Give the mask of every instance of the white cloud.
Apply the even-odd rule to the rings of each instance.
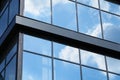
[[[87,34],[89,34],[93,36],[97,37],[101,35],[101,26],[102,25],[98,24],[96,25],[91,29],[88,30]],[[108,29],[108,26],[110,28],[112,28],[110,27],[114,25],[111,23],[103,23],[103,27],[105,27],[103,29],[104,31]]]
[[[71,47],[67,46],[65,47],[61,50],[59,54],[59,58],[60,58],[74,62],[80,63],[79,62],[79,53],[78,49]]]
[[[92,5],[94,7],[98,8],[98,0],[90,0],[89,3],[90,1],[90,5]]]
[[[105,63],[104,56],[100,55],[90,52],[82,50],[81,51],[82,54],[81,55],[82,63],[87,65],[87,64],[91,63],[92,64],[96,64],[98,68],[103,69],[105,69]]]
[[[104,10],[109,11],[110,9],[110,4],[107,2],[103,0],[100,0],[101,4],[101,8]]]
[[[40,16],[44,16],[42,15],[47,16],[51,14],[50,11],[50,0],[25,0],[25,9],[24,7],[25,11],[24,9],[25,13],[28,13],[34,16],[35,17]],[[68,3],[68,0],[53,0],[53,7],[58,4],[60,4],[58,3],[64,4]]]

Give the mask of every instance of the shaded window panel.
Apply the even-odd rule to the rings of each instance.
[[[65,62],[64,61],[54,60],[54,79],[57,80],[81,80],[80,77],[81,77],[80,74],[80,69],[79,65],[77,65]]]
[[[106,72],[101,71],[88,68],[84,67],[82,67],[83,80],[107,80],[107,77]]]
[[[23,54],[23,61],[22,76],[22,80],[52,80],[52,65],[51,61],[53,61],[51,59],[46,57],[40,56],[33,54],[25,52]]]
[[[120,17],[112,15],[113,14],[107,14],[109,13],[102,12],[102,17],[103,29],[104,33],[103,31],[104,35],[104,38],[107,40],[112,41],[118,43],[120,43],[120,36],[119,38],[120,30]]]
[[[8,8],[6,8],[6,9],[2,16],[0,16],[0,38],[2,36],[6,29],[8,24]]]
[[[108,71],[114,72],[115,73],[119,73],[120,75],[120,60],[108,57],[107,58]]]
[[[15,16],[17,13],[18,15],[19,5],[19,0],[11,0],[10,4],[9,8],[10,6],[9,11],[9,24]]]
[[[98,0],[77,0],[77,2],[79,2],[93,7],[98,8],[99,7],[98,4]]]
[[[9,61],[14,55],[17,51],[17,44],[15,44],[8,54],[6,59],[6,63],[10,62]]]
[[[89,35],[96,37],[102,38],[101,37],[102,33],[101,32],[101,26],[100,22],[99,11],[95,9],[87,7],[82,5],[78,5],[78,18],[79,28],[79,32]]]
[[[120,78],[120,74],[119,76],[114,74],[109,73],[109,80],[119,80]]]
[[[57,43],[54,43],[53,46],[54,57],[61,58],[59,59],[67,60],[72,62],[79,63],[79,50],[76,48],[65,45]]]
[[[4,80],[5,80],[4,74],[5,72],[4,70],[1,74],[1,78]]]
[[[120,15],[120,5],[109,2],[105,0],[100,0],[100,3],[101,9],[115,14]]]
[[[6,80],[16,80],[16,55],[7,66],[6,68],[5,79]]]
[[[105,60],[104,56],[91,52],[83,50],[81,50],[81,63],[85,65],[97,68],[101,69],[106,70],[105,61]]]
[[[51,4],[50,6],[50,0],[25,0],[25,5],[24,12],[24,16],[34,19],[41,21],[43,21],[49,23],[51,22],[51,9],[50,11],[51,7],[50,8]]]
[[[53,6],[52,4],[53,10],[53,24],[64,28],[72,30],[77,31],[76,18],[76,12],[75,3],[67,0],[52,0],[52,2]]]
[[[0,73],[2,71],[5,66],[5,61],[4,59],[0,65]]]
[[[43,39],[31,36],[27,35],[24,35],[24,41],[23,46],[24,50],[26,50],[40,54],[48,55],[51,56],[51,42]]]

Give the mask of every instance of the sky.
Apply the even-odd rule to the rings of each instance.
[[[67,0],[53,0],[52,7],[53,12],[52,13],[53,24],[62,27],[75,31],[77,31],[77,23],[76,18],[75,5],[74,3]],[[99,16],[99,11],[95,9],[91,9],[87,7],[79,5],[77,5],[78,7],[78,20],[79,32],[89,35],[101,38],[102,37],[101,32],[101,24]],[[51,23],[51,14],[50,1],[48,0],[25,0],[25,4],[24,15],[25,16],[42,21],[49,23]],[[104,38],[107,40],[114,41],[112,42],[120,43],[120,36],[119,38],[120,30],[120,17],[117,17],[101,11],[102,23],[104,34]],[[68,46],[55,43],[54,46],[54,57],[55,57],[69,61],[76,63],[79,63],[79,50],[75,48]],[[59,61],[55,60],[55,79],[59,80],[61,78],[57,75],[65,76],[65,80],[73,80],[71,76],[72,75],[74,76],[80,72],[79,68],[77,65],[73,65],[66,62]],[[28,50],[32,50],[34,52],[46,55],[51,56],[51,49],[50,51],[51,46],[50,45],[51,43],[47,41],[41,40],[34,38],[31,40],[29,39],[32,37],[26,36],[26,44],[24,48]],[[105,60],[104,56],[93,53],[83,50],[81,50],[81,59],[82,64],[101,69],[106,70],[105,61]],[[102,77],[103,79],[104,80],[108,80],[106,78],[106,74],[105,72],[89,69],[85,67],[82,67],[83,73],[83,79],[86,80],[90,79],[88,80],[103,80],[98,77]],[[103,0],[100,0],[101,8],[101,9],[115,14],[120,15],[120,6],[110,3],[107,2]],[[32,68],[32,67],[36,67],[35,66],[29,63],[25,62],[26,64],[23,69],[24,69],[23,73],[25,74],[24,77],[26,77],[22,80],[39,80],[39,79],[35,77],[40,77],[39,75],[35,76],[33,72],[32,75],[28,72],[26,71],[33,71]],[[112,58],[107,57],[108,67],[109,71],[120,73],[120,61]],[[42,72],[40,69],[41,73],[38,72],[44,80],[49,80],[46,78],[44,78],[44,74],[50,78],[51,78],[51,69],[50,71],[51,65],[50,66],[51,61],[49,60],[47,60],[47,65],[46,63],[44,67]],[[78,0],[78,2],[80,2],[84,4],[98,8],[98,0]],[[113,74],[109,74],[110,78],[110,80],[119,80],[119,76],[117,76]],[[43,61],[46,60],[41,58],[40,60],[35,59],[36,64],[39,61]],[[32,41],[36,41],[38,43],[33,45],[28,43],[32,43]],[[97,76],[94,77],[92,76],[88,76],[92,74]],[[26,57],[28,60],[32,60],[26,56]],[[28,64],[31,69],[27,68],[28,66]],[[38,45],[43,45],[42,47]],[[74,70],[79,70],[78,72]],[[79,76],[78,79],[80,80]],[[34,70],[37,71],[37,70],[38,69]],[[62,69],[65,69],[65,72],[64,70]],[[27,61],[26,59],[24,60]],[[42,62],[40,63],[43,64]],[[97,73],[99,74],[94,74]],[[66,77],[69,76],[71,77]]]

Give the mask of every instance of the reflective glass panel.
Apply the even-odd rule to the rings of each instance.
[[[103,22],[104,37],[105,39],[115,42],[120,43],[120,36],[119,38],[120,30],[120,17],[116,16],[103,12],[102,13],[102,22],[103,20],[102,24]]]
[[[119,73],[120,75],[120,60],[108,57],[107,58],[108,70],[112,72]]]
[[[6,80],[16,80],[16,55],[7,66],[6,68],[5,79]]]
[[[109,73],[109,80],[119,80],[120,79],[120,75],[117,75]]]
[[[23,76],[22,74],[22,80],[52,80],[52,69],[51,65],[52,67],[51,59],[37,55],[29,53],[24,52],[23,55],[23,68],[22,72]]]
[[[105,0],[100,0],[100,3],[101,9],[115,14],[120,15],[120,5],[115,4],[107,1]]]
[[[9,13],[9,24],[15,16],[17,13],[18,15],[19,6],[18,8],[19,4],[19,0],[11,0],[10,4]]]
[[[82,67],[83,79],[84,80],[107,80],[107,76],[105,72],[101,71],[88,68],[84,67]]]
[[[5,60],[3,60],[0,65],[0,73],[2,71],[5,66]]]
[[[54,56],[58,58],[70,61],[74,62],[79,63],[79,50],[76,48],[65,45],[57,43],[54,43],[54,47],[53,45],[54,49],[53,47]]]
[[[101,69],[106,70],[105,61],[105,60],[104,56],[94,53],[87,51],[81,50],[81,63],[85,65],[97,68]]]
[[[6,9],[2,16],[0,16],[0,38],[6,29],[8,24],[8,8],[6,8]]]
[[[96,37],[101,37],[101,26],[100,22],[99,11],[95,9],[90,8],[82,5],[78,5],[78,18],[79,28],[79,32],[84,33],[88,35],[90,35]]]
[[[53,61],[55,62],[54,65],[54,72],[55,70],[54,75],[55,73],[54,78],[56,80],[80,80],[80,69],[79,65],[77,65],[65,62],[57,60]]]
[[[32,18],[38,20],[50,23],[51,22],[50,18],[51,20],[51,16],[50,5],[50,0],[25,0],[25,7],[24,12],[24,16]]]
[[[6,63],[10,62],[9,61],[14,55],[17,51],[17,44],[15,44],[8,54],[6,59]]]
[[[93,7],[98,8],[98,0],[76,0],[79,2]]]
[[[76,31],[77,30],[76,21],[76,12],[75,3],[72,2],[68,0],[51,0],[53,1],[52,4],[53,2],[52,8],[53,6],[53,24],[66,28],[72,30]]]
[[[51,42],[43,39],[31,36],[27,35],[24,35],[24,42],[23,47],[24,45],[24,50],[26,50],[40,54],[48,55],[51,56]]]

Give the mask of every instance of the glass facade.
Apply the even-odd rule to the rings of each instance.
[[[120,76],[120,71],[119,64],[120,60],[112,58],[106,56],[91,52],[76,48],[63,44],[47,40],[33,36],[24,34],[23,41],[23,59],[22,76],[22,80],[30,79],[37,80],[39,79],[44,80],[54,80],[52,79],[59,80],[74,80],[72,79],[79,80],[109,80],[120,80],[118,79]],[[46,54],[46,51],[50,51],[51,55]],[[42,52],[38,51],[39,50],[43,50]],[[32,40],[32,42],[28,42],[31,40]],[[35,47],[37,50],[34,50]],[[36,44],[35,42],[37,42],[37,46]],[[43,43],[44,41],[44,45]],[[32,49],[29,49],[30,48]]]
[[[16,80],[16,65],[17,55],[16,57],[17,49],[17,44],[13,45],[13,47],[8,51],[7,55],[4,60],[0,63],[0,80]]]
[[[0,37],[1,37],[8,27],[9,25],[12,21],[16,14],[18,14],[19,6],[19,0],[4,0],[3,3],[4,1],[6,5],[4,5],[4,9],[3,7],[2,11],[0,11]]]
[[[8,51],[6,56],[2,61],[0,64],[0,80],[17,80],[19,76],[23,77],[20,79],[25,80],[119,80],[120,78],[120,60],[118,59],[112,58],[105,55],[101,55],[97,53],[92,52],[81,49],[62,43],[57,42],[47,39],[45,39],[40,36],[36,35],[34,37],[34,32],[30,32],[29,36],[26,30],[25,34],[23,30],[22,34],[20,31],[18,33],[23,35],[18,35],[20,39],[19,40],[20,43],[18,45],[17,43]],[[119,38],[120,30],[120,5],[109,2],[105,0],[24,0],[24,4],[23,15],[20,16],[28,17],[28,19],[30,19],[44,22],[45,23],[64,29],[77,33],[83,33],[81,34],[92,36],[93,38],[97,38],[104,39],[110,41],[114,43],[120,44],[120,36]],[[1,38],[8,27],[12,22],[16,14],[19,14],[20,11],[19,0],[8,0],[5,6],[0,13],[0,38]],[[22,73],[18,74],[21,69]],[[21,66],[18,66],[18,64],[21,64]],[[20,70],[17,68],[20,67]],[[48,37],[49,35],[45,36]],[[85,47],[89,48],[88,46]]]

